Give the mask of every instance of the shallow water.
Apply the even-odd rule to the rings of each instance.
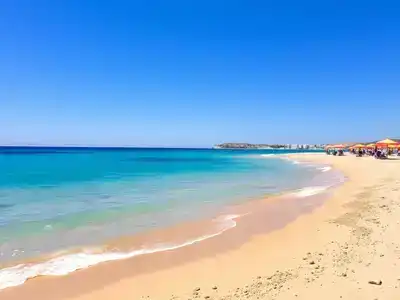
[[[143,149],[1,148],[0,156],[0,260],[7,265],[11,262],[57,252],[57,258],[65,250],[78,247],[103,245],[108,240],[177,224],[188,220],[192,221],[214,216],[224,207],[273,194],[301,189],[298,193],[299,198],[322,192],[329,186],[333,176],[328,166],[303,164],[276,158],[272,155],[284,151],[262,150],[253,151],[233,150],[178,149]],[[18,269],[0,270],[0,283],[5,276],[16,284],[23,279],[20,273],[31,274],[63,274],[75,269],[89,266],[105,259],[104,252],[100,257],[90,252],[72,256],[64,256],[60,267],[60,260],[48,261],[46,265]],[[183,243],[197,242],[231,228],[235,222],[228,216],[220,216],[215,231]],[[151,249],[137,249],[127,253],[109,253],[109,260],[130,257],[139,253],[178,247],[183,245],[160,245]]]

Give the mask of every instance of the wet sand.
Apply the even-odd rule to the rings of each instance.
[[[400,255],[400,239],[396,234],[400,228],[399,222],[400,218],[400,161],[378,161],[371,158],[339,157],[314,154],[310,155],[290,155],[294,159],[332,165],[343,172],[349,179],[344,185],[338,188],[323,206],[321,197],[301,198],[302,205],[293,205],[294,198],[290,197],[264,203],[251,204],[255,215],[246,215],[238,222],[238,226],[217,237],[179,249],[104,264],[76,272],[68,276],[36,278],[21,286],[0,291],[0,299],[71,299],[75,300],[108,299],[139,299],[148,297],[152,299],[187,299],[191,298],[230,299],[291,299],[295,297],[305,299],[315,298],[374,299],[390,299],[398,294],[400,271],[396,273],[396,261]]]

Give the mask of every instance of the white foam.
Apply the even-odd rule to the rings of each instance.
[[[59,276],[66,275],[77,270],[87,268],[103,262],[125,259],[141,255],[173,250],[194,244],[219,235],[224,232],[236,226],[236,218],[241,217],[238,215],[226,215],[220,217],[215,220],[219,225],[218,232],[193,239],[180,244],[167,244],[157,245],[152,248],[148,248],[140,249],[129,252],[119,252],[95,253],[88,250],[83,252],[64,255],[49,260],[45,262],[34,264],[21,264],[0,270],[0,290],[9,287],[17,286],[22,284],[27,280],[39,276]]]
[[[297,165],[300,164],[304,164],[304,162],[301,162],[293,159],[289,157],[283,156],[279,157],[283,160],[286,160],[292,163],[293,164]]]
[[[314,186],[310,187],[306,187],[299,190],[294,193],[295,196],[298,197],[302,198],[311,196],[324,192],[327,188],[328,190],[329,186]]]
[[[266,157],[277,156],[275,154],[261,154],[262,157]]]
[[[53,229],[52,225],[48,224],[49,225],[45,225],[43,229],[46,230],[52,230]]]
[[[289,157],[279,154],[261,154],[262,157],[267,158],[272,158],[270,157],[278,158],[282,160],[285,160],[297,165],[298,164],[304,164],[304,162],[297,161]]]
[[[320,167],[317,169],[323,171],[321,172],[326,172],[331,170],[332,168],[330,166],[326,166],[324,167]]]

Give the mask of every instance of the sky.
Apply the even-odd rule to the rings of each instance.
[[[223,1],[219,0],[165,1],[139,0],[135,1],[43,0],[3,0],[0,4],[0,145],[57,145],[207,147],[224,142],[277,143],[320,143],[373,140],[400,137],[400,4],[396,1],[306,1],[291,0],[273,1]]]

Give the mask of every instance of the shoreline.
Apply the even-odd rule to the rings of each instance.
[[[196,245],[201,247],[185,247],[185,256],[181,251],[167,251],[162,255],[143,256],[140,264],[130,259],[122,261],[107,263],[91,268],[79,271],[67,276],[55,278],[37,278],[20,287],[7,289],[0,291],[1,299],[23,299],[29,295],[35,299],[70,299],[77,300],[106,299],[113,297],[120,299],[137,299],[143,296],[148,296],[152,299],[165,299],[175,295],[175,299],[199,298],[208,297],[219,299],[237,294],[241,298],[279,297],[283,299],[292,299],[295,295],[304,299],[309,299],[311,294],[316,297],[329,293],[329,297],[336,299],[348,289],[352,294],[363,293],[370,298],[371,292],[382,293],[382,288],[369,285],[367,281],[352,277],[369,275],[376,280],[369,270],[376,273],[376,268],[371,268],[375,258],[371,253],[377,253],[375,241],[371,242],[375,229],[380,237],[383,229],[399,224],[391,222],[386,215],[380,219],[380,225],[386,221],[387,225],[375,228],[375,223],[359,226],[358,221],[368,222],[371,212],[374,216],[386,213],[390,205],[394,220],[400,215],[398,193],[400,182],[398,171],[400,161],[378,161],[367,158],[343,157],[331,157],[320,155],[297,154],[289,157],[293,159],[328,164],[342,171],[349,180],[333,191],[333,195],[323,205],[318,207],[310,214],[305,214],[280,229],[264,234],[255,235],[236,247],[225,245],[225,251],[218,251],[205,241]],[[388,257],[387,264],[393,265],[394,258],[388,253],[380,257],[379,267]],[[395,235],[389,237],[393,245],[396,241],[400,247],[400,239]],[[141,273],[137,271],[141,267],[148,267],[148,272]],[[398,288],[397,278],[390,288]],[[337,289],[333,283],[343,284],[343,288]],[[350,254],[355,255],[360,259],[350,259]],[[388,280],[383,272],[378,277]],[[166,268],[158,268],[163,262]],[[249,227],[244,226],[243,231],[248,231]],[[179,258],[173,255],[180,252]],[[231,230],[221,236],[227,236]],[[380,200],[376,205],[375,198]],[[358,287],[362,283],[363,289]]]
[[[80,256],[82,264],[70,270],[47,272],[45,279],[60,275],[71,276],[75,272],[95,267],[99,264],[109,263],[121,260],[128,260],[143,255],[154,255],[155,253],[181,249],[211,239],[222,238],[219,236],[227,231],[233,231],[237,225],[236,220],[240,220],[241,226],[247,226],[246,230],[238,235],[235,231],[229,234],[235,242],[228,242],[226,247],[215,247],[215,253],[225,251],[243,244],[254,235],[266,233],[280,228],[293,221],[300,215],[311,211],[322,204],[331,186],[316,189],[312,186],[307,186],[301,189],[289,191],[244,203],[228,206],[224,211],[219,213],[217,218],[204,220],[192,223],[181,224],[161,230],[155,230],[138,235],[120,238],[109,243],[104,247],[75,248],[75,251],[63,251],[63,256],[46,255],[41,258],[21,261],[27,268],[36,267],[47,264],[52,270],[56,267],[51,265],[55,260],[62,259],[66,261],[64,265],[74,256]],[[246,220],[250,215],[254,219],[260,218],[260,213],[254,212],[262,210],[265,217],[270,215],[268,219],[273,219],[272,215],[275,209],[280,209],[281,216],[285,214],[284,210],[291,209],[296,211],[278,221],[274,219],[259,227]],[[3,281],[3,289],[22,287],[22,282],[6,287]],[[42,275],[38,274],[26,279],[34,282]],[[296,204],[292,202],[297,198],[310,198],[306,201],[303,199]],[[313,166],[320,170],[326,166]],[[4,267],[10,269],[17,264],[12,264],[11,267]],[[186,228],[182,233],[182,227]],[[334,182],[335,186],[340,183]],[[147,241],[147,246],[143,246]]]
[[[277,164],[278,159],[267,161],[259,154],[253,155],[247,154],[236,157],[229,155],[227,160],[223,159],[222,162],[227,163],[231,177],[225,175],[224,171],[215,172],[216,181],[212,176],[207,180],[189,174],[187,178],[174,178],[159,182],[156,176],[154,186],[144,180],[144,191],[126,188],[127,184],[119,186],[113,181],[99,181],[87,186],[75,187],[70,192],[68,187],[53,188],[44,188],[44,195],[40,195],[41,199],[60,197],[71,195],[72,199],[77,199],[76,215],[69,213],[68,203],[59,207],[66,209],[66,213],[53,209],[55,216],[47,212],[46,205],[29,208],[24,212],[24,206],[17,203],[21,199],[25,202],[23,193],[14,194],[13,188],[6,190],[7,203],[15,199],[16,203],[5,207],[3,230],[4,235],[3,242],[0,246],[0,269],[20,263],[40,261],[44,258],[66,253],[72,253],[87,249],[96,251],[123,237],[129,237],[181,224],[213,218],[223,214],[225,208],[252,201],[257,201],[265,197],[271,197],[300,188],[309,186],[307,183],[314,173],[318,173],[318,168],[309,168],[307,175],[297,177],[305,179],[297,183],[295,179],[302,170],[288,162],[282,162],[282,173],[279,161],[275,169],[269,165]],[[94,207],[93,212],[84,206],[96,206],[93,197],[98,197],[99,208]],[[27,194],[34,194],[35,190],[27,186]],[[120,202],[126,201],[127,210]],[[235,168],[238,161],[239,173]],[[41,211],[48,214],[42,217]],[[158,193],[157,184],[161,186]],[[106,206],[111,206],[108,212]],[[21,221],[17,218],[21,214]],[[70,205],[76,205],[74,201]]]
[[[280,228],[293,221],[300,215],[309,212],[322,204],[331,186],[321,187],[307,186],[301,189],[270,195],[265,198],[258,199],[239,204],[230,205],[218,213],[215,218],[192,222],[181,223],[162,229],[157,229],[132,236],[126,236],[108,242],[102,246],[91,246],[83,248],[78,247],[53,254],[44,255],[36,259],[23,260],[19,262],[3,266],[2,271],[10,269],[22,263],[21,272],[29,273],[28,268],[37,269],[50,269],[50,271],[42,271],[46,278],[56,276],[71,276],[74,272],[95,267],[99,264],[109,263],[121,260],[133,259],[143,255],[153,255],[159,252],[176,250],[204,242],[209,239],[224,238],[219,236],[229,231],[234,230],[239,220],[240,226],[253,223],[245,219],[250,218],[260,219],[259,211],[263,211],[263,217],[267,216],[270,220],[258,228],[253,224],[247,227],[246,231],[235,238],[236,232],[229,233],[235,243],[223,242],[230,247],[216,247],[215,252],[225,251],[229,248],[238,247],[256,234],[263,234]],[[296,211],[278,221],[273,219],[272,213],[278,209],[281,215],[285,214],[284,210],[292,209]],[[0,294],[2,289],[21,287],[24,283],[18,280],[14,283],[0,282]],[[42,274],[35,274],[25,279],[30,281],[42,276]],[[57,270],[57,265],[61,260],[65,270]],[[311,165],[324,172],[326,166]],[[292,202],[298,198],[310,198],[300,200],[297,204]],[[78,258],[79,262],[73,262],[74,258]],[[336,186],[340,182],[331,182]],[[311,206],[309,208],[301,206]]]

